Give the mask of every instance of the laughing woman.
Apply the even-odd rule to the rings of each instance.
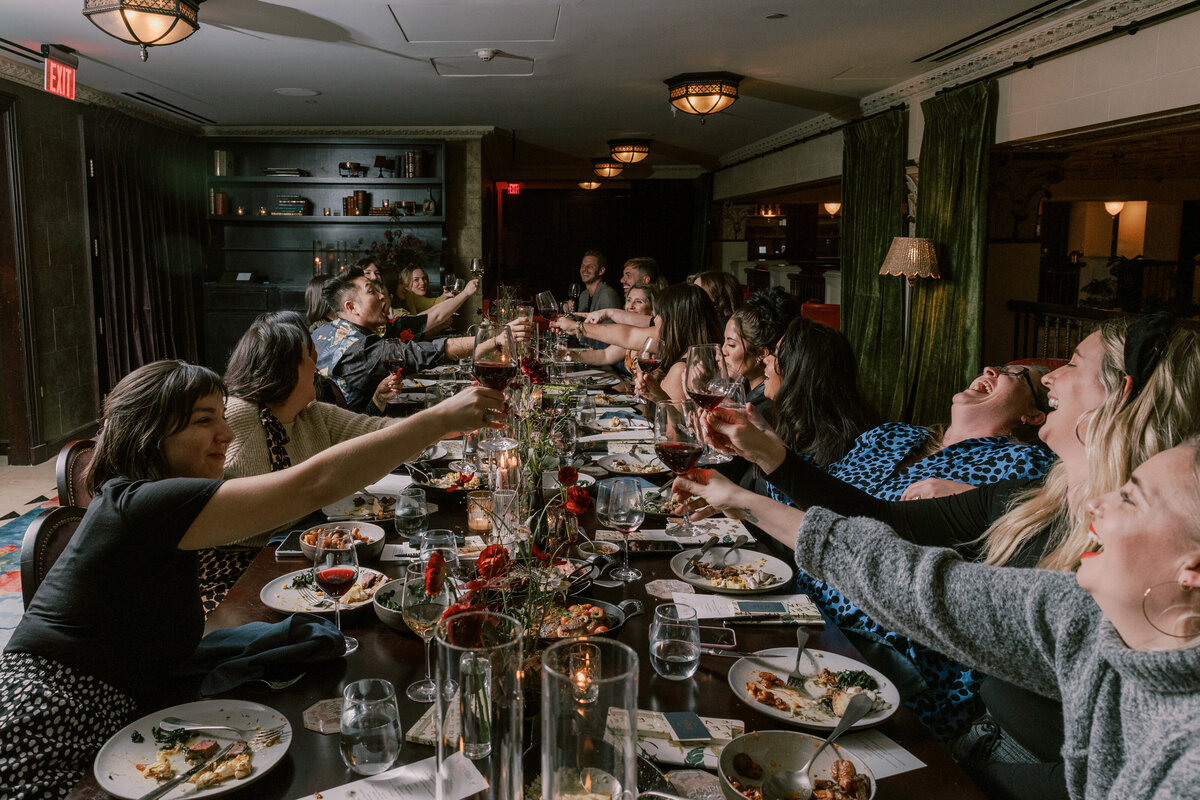
[[[160,361],[139,368],[120,381],[106,398],[102,426],[86,483],[95,496],[69,544],[40,585],[0,659],[0,798],[63,798],[82,775],[105,740],[174,685],[173,673],[196,649],[204,629],[197,577],[197,550],[229,543],[299,518],[366,485],[451,430],[479,428],[485,412],[503,407],[501,393],[474,387],[410,418],[419,424],[389,427],[334,446],[291,468],[252,477],[223,480],[227,448],[235,437],[224,416],[225,389],[219,377],[208,369],[178,361]]]

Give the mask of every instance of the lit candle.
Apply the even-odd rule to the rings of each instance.
[[[576,702],[583,704],[594,703],[599,696],[599,688],[595,682],[597,677],[600,673],[600,654],[599,649],[596,645],[585,642],[581,642],[573,648],[569,656],[568,665],[574,687],[574,694]]]

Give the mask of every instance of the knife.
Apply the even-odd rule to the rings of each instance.
[[[719,541],[720,537],[716,535],[712,535],[709,539],[701,548],[701,549],[686,562],[681,572],[685,574],[690,571],[695,571],[695,564]]]
[[[787,670],[787,655],[772,656],[743,651],[708,648],[701,648],[701,653],[705,655],[739,659],[746,659],[778,669]]]
[[[232,742],[214,756],[188,770],[188,771],[173,778],[140,797],[138,800],[156,800],[184,781],[198,774],[211,765],[223,758],[238,742]]]

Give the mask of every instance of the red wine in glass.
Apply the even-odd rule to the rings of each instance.
[[[497,390],[504,390],[516,375],[517,371],[516,363],[512,361],[495,362],[483,361],[476,361],[473,366],[473,374],[480,383],[489,388]]]
[[[315,579],[320,588],[330,597],[340,598],[352,587],[356,579],[356,570],[350,567],[336,566],[315,571]]]
[[[699,443],[685,442],[659,442],[654,445],[656,453],[661,461],[677,476],[683,475],[694,468],[703,450],[703,446]]]
[[[640,370],[644,373],[651,373],[658,369],[661,365],[661,359],[652,357],[648,358],[642,357],[638,357],[637,362]]]
[[[538,313],[549,322],[555,321],[559,315],[557,309],[549,308],[539,308]]]
[[[400,374],[402,371],[405,364],[404,359],[384,359],[382,363],[387,371],[394,374]]]
[[[720,393],[693,391],[688,391],[688,396],[700,406],[706,410],[711,410],[715,408],[725,399],[726,393]]]

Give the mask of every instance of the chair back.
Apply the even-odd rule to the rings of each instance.
[[[821,303],[810,300],[802,303],[800,310],[801,316],[809,318],[818,323],[834,329],[840,330],[840,305]]]
[[[38,587],[70,541],[86,512],[83,508],[72,506],[60,506],[44,511],[35,518],[25,533],[22,545],[20,563],[21,583],[24,607],[28,608]]]
[[[86,487],[86,475],[94,454],[96,444],[93,438],[73,441],[63,447],[58,456],[56,464],[56,479],[59,504],[63,506],[74,506],[85,510],[92,498]]]

